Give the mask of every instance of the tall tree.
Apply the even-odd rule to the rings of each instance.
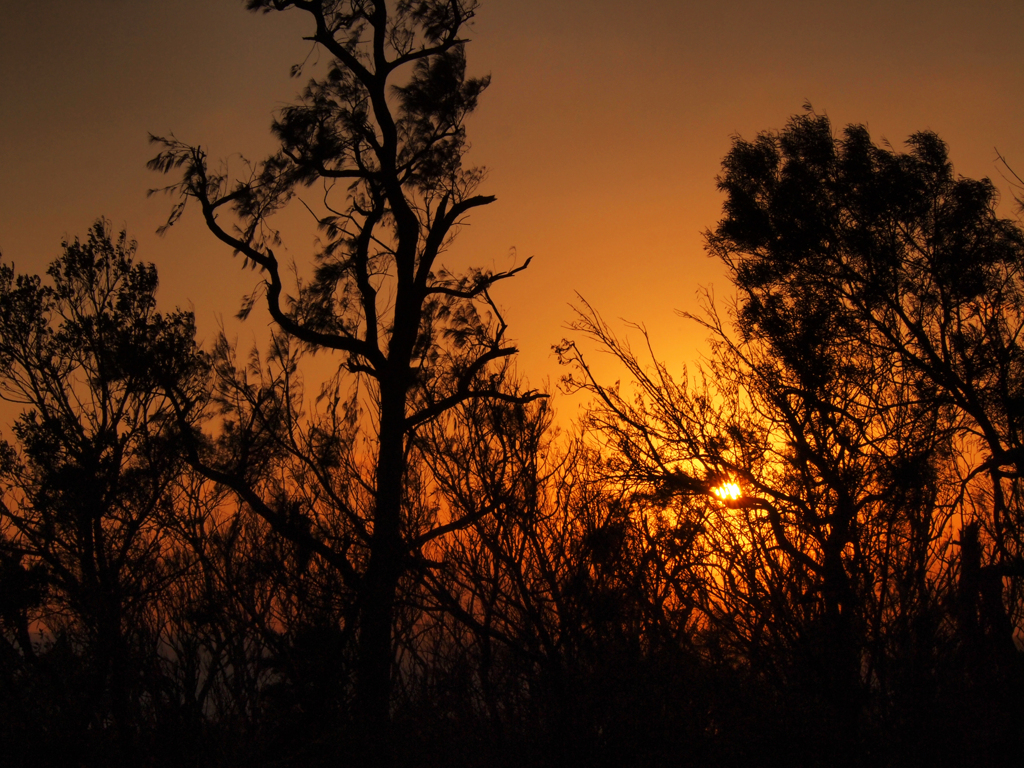
[[[838,332],[872,357],[891,360],[892,369],[912,383],[920,401],[958,421],[961,446],[958,468],[992,550],[989,571],[997,580],[1011,575],[1011,603],[1019,606],[1024,586],[1024,519],[1021,514],[1019,477],[1024,465],[1024,346],[1024,232],[1018,222],[998,216],[996,190],[988,179],[968,179],[955,175],[945,144],[933,133],[918,133],[907,139],[908,152],[875,146],[864,126],[851,125],[836,137],[827,117],[808,112],[793,118],[783,131],[760,133],[753,141],[737,140],[725,161],[718,186],[726,193],[725,216],[708,238],[709,251],[724,261],[746,299],[738,316],[743,334],[769,339],[780,356],[791,359],[801,340],[818,333],[818,345],[830,345]],[[1008,621],[998,620],[999,627],[1005,649],[1012,647]],[[987,478],[988,488],[981,488],[975,479]]]
[[[489,293],[495,284],[525,269],[526,263],[504,271],[473,269],[461,276],[448,272],[439,261],[468,213],[495,200],[476,191],[484,176],[481,169],[462,167],[467,148],[465,122],[490,78],[467,78],[464,32],[477,6],[473,0],[398,1],[390,9],[384,0],[247,0],[249,10],[269,13],[294,9],[307,13],[315,28],[308,39],[331,56],[325,76],[311,80],[298,103],[281,110],[272,126],[281,148],[238,180],[210,167],[204,150],[170,138],[154,139],[163,149],[149,166],[163,172],[183,171],[183,177],[167,189],[180,197],[169,219],[173,224],[189,200],[197,203],[211,232],[262,272],[266,305],[281,334],[308,350],[340,352],[343,372],[356,375],[372,395],[369,506],[360,510],[333,499],[356,541],[349,548],[330,538],[320,526],[293,525],[279,500],[262,496],[242,470],[194,456],[211,477],[232,487],[280,533],[308,545],[343,574],[358,603],[357,706],[367,732],[377,735],[387,722],[393,658],[392,634],[399,583],[426,542],[469,524],[474,516],[432,522],[413,513],[409,487],[415,431],[468,400],[530,401],[539,393],[506,387],[503,373],[517,349],[506,339],[506,325]],[[272,216],[313,184],[325,189],[318,221],[324,240],[315,252],[313,278],[295,285],[295,295],[286,297],[272,224]]]
[[[166,382],[196,398],[205,388],[206,362],[194,344],[194,326],[190,313],[159,314],[155,308],[156,268],[135,261],[135,244],[123,233],[112,235],[108,221],[95,223],[86,240],[64,243],[64,254],[48,268],[49,285],[36,276],[16,275],[12,265],[0,265],[0,397],[26,408],[14,424],[15,446],[0,442],[6,460],[0,472],[0,550],[7,576],[23,584],[21,605],[6,605],[4,624],[16,622],[15,633],[22,655],[36,659],[28,629],[29,622],[80,662],[64,670],[65,708],[73,711],[62,730],[68,738],[107,738],[115,726],[113,743],[128,751],[139,723],[144,675],[156,665],[158,630],[150,624],[150,615],[167,585],[171,543],[165,533],[174,499],[174,485],[186,467],[175,445],[178,424],[164,389]],[[35,604],[28,600],[35,584]]]
[[[929,521],[952,538],[954,519],[959,524],[959,562],[928,564],[928,578],[903,573],[886,585],[924,583],[937,574],[957,575],[959,585],[934,592],[955,599],[963,671],[958,682],[972,692],[977,723],[967,730],[985,732],[1007,712],[1019,712],[1010,681],[1019,680],[1020,658],[1014,643],[1015,628],[1024,618],[1024,511],[1020,474],[1024,466],[1024,390],[1021,386],[1024,320],[1024,233],[1019,222],[999,217],[997,191],[988,179],[975,180],[955,175],[945,144],[933,133],[916,133],[906,141],[906,151],[874,145],[864,125],[850,125],[836,136],[828,119],[808,110],[779,131],[765,131],[749,142],[738,138],[725,161],[718,185],[726,193],[725,216],[708,236],[709,251],[725,262],[744,298],[738,319],[743,335],[766,340],[787,361],[814,337],[819,347],[852,342],[860,357],[884,362],[873,382],[904,382],[904,395],[879,415],[920,414],[906,425],[947,431],[946,451],[887,448],[888,461],[874,472],[890,489],[885,497],[896,515],[926,502],[937,481],[954,492],[946,495],[946,521],[941,505],[909,527],[920,531]]]
[[[913,136],[907,153],[875,146],[861,125],[834,136],[827,118],[810,113],[793,118],[784,130],[735,141],[718,183],[727,196],[724,219],[707,235],[708,251],[723,260],[738,291],[730,330],[711,302],[700,321],[710,330],[713,353],[702,375],[679,382],[660,363],[646,364],[590,310],[576,324],[620,359],[637,387],[629,393],[597,383],[574,344],[560,350],[583,374],[574,382],[597,395],[590,422],[608,452],[608,468],[660,505],[682,497],[681,520],[701,526],[693,544],[706,551],[706,569],[692,572],[693,583],[704,585],[707,640],[725,637],[747,665],[805,699],[793,726],[821,717],[854,748],[868,703],[912,729],[937,728],[920,711],[927,686],[975,687],[979,731],[1015,706],[1009,691],[1020,664],[1012,636],[1021,619],[1019,444],[1024,235],[1018,223],[998,218],[991,183],[955,177],[942,141],[930,133]],[[944,656],[954,649],[968,657],[966,670],[935,683]],[[836,761],[852,755],[833,740]],[[948,548],[960,527],[960,554]],[[720,501],[706,505],[715,489]],[[963,644],[949,631],[958,626]]]

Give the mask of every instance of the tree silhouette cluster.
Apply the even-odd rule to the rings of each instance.
[[[621,361],[631,386],[600,383],[573,341],[559,344],[567,387],[593,397],[581,429],[566,436],[553,427],[550,399],[522,385],[493,288],[527,266],[453,273],[440,263],[466,214],[494,200],[478,191],[484,172],[464,166],[465,124],[488,80],[467,78],[464,31],[476,8],[470,1],[248,0],[254,12],[304,11],[331,63],[273,123],[280,149],[236,178],[210,162],[202,148],[162,137],[152,168],[173,175],[171,224],[194,205],[214,235],[264,277],[242,314],[263,300],[275,326],[268,352],[241,359],[227,339],[200,350],[191,314],[156,312],[156,269],[136,260],[134,243],[100,219],[84,241],[67,242],[45,279],[0,266],[0,395],[24,407],[0,456],[0,754],[6,764],[195,765],[499,766],[761,764],[774,755],[793,765],[996,764],[1022,748],[1024,533],[1019,477],[1024,435],[1020,334],[1024,325],[1024,230],[997,214],[993,185],[956,176],[936,135],[913,135],[905,152],[875,145],[861,125],[835,136],[827,118],[806,111],[782,130],[735,142],[723,165],[724,218],[705,240],[734,282],[736,302],[693,318],[710,332],[712,356],[680,380],[650,354],[638,355],[588,306],[574,324]],[[310,272],[290,282],[277,259],[273,214],[299,202],[314,211],[321,232]],[[306,383],[303,361],[316,352],[334,354],[337,373],[318,386]]]

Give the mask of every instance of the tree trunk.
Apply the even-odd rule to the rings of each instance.
[[[370,765],[388,765],[391,761],[390,707],[393,656],[392,633],[397,589],[402,569],[401,527],[404,466],[404,392],[399,388],[382,386],[379,453],[376,477],[376,502],[370,555],[361,596],[356,691],[356,720],[363,759]]]

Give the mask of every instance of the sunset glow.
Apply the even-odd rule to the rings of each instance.
[[[576,765],[931,765],[1024,763],[1024,450],[1020,427],[1024,322],[1024,111],[1024,0],[875,2],[612,0],[10,0],[0,16],[0,691],[2,765],[288,765],[403,768]]]

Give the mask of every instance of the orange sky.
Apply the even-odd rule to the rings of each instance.
[[[577,291],[610,320],[621,317],[648,325],[661,357],[674,365],[694,359],[703,335],[675,316],[674,309],[695,310],[697,289],[712,283],[720,297],[730,295],[723,273],[703,254],[701,232],[716,223],[722,202],[713,182],[732,135],[779,127],[808,100],[839,127],[850,121],[867,123],[875,139],[899,144],[914,130],[933,129],[949,143],[956,168],[963,175],[998,177],[994,147],[1024,171],[1024,43],[1024,4],[1021,0],[830,2],[721,0],[714,4],[653,0],[483,0],[471,38],[470,71],[494,78],[469,126],[473,161],[491,169],[482,191],[498,195],[497,203],[475,212],[446,264],[508,266],[510,247],[533,265],[496,292],[522,350],[520,367],[536,385],[560,375],[549,348],[561,338]],[[158,264],[163,308],[193,305],[203,338],[211,339],[222,315],[245,347],[265,335],[265,318],[255,316],[241,328],[230,319],[257,279],[206,233],[194,212],[161,239],[154,232],[171,206],[167,197],[145,198],[146,189],[167,182],[143,167],[154,152],[146,133],[169,133],[207,147],[214,158],[238,152],[255,159],[272,149],[268,129],[271,112],[300,89],[287,70],[310,50],[300,39],[310,24],[301,12],[255,16],[244,12],[241,0],[7,0],[0,23],[0,252],[21,271],[41,271],[58,254],[61,237],[84,234],[93,219],[104,214],[139,240],[141,258]],[[285,253],[303,264],[312,248],[307,240],[289,242]]]

